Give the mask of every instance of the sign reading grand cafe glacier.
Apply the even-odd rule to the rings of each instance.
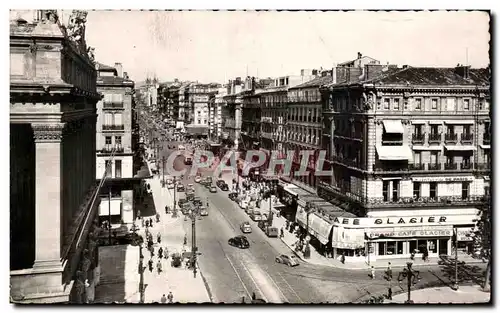
[[[471,208],[456,214],[422,215],[379,217],[352,218],[334,217],[330,219],[324,216],[309,214],[309,232],[327,248],[331,248],[336,256],[344,254],[351,260],[366,261],[367,257],[372,260],[386,258],[409,258],[413,251],[418,258],[426,250],[431,257],[444,254],[449,255],[452,250],[452,236],[456,227],[459,251],[472,250],[471,235],[474,225],[474,219],[477,218],[476,209]],[[307,222],[305,210],[297,210],[297,220]]]

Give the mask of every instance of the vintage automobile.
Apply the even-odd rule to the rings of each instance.
[[[200,176],[196,176],[194,180],[196,183],[201,183],[202,181],[202,177]]]
[[[185,190],[185,188],[183,184],[182,183],[178,183],[177,186],[177,192],[184,192]]]
[[[199,212],[200,216],[208,216],[208,211],[205,207],[201,206],[203,207],[200,207],[200,211]]]
[[[209,190],[210,190],[211,193],[217,193],[217,188],[214,186],[210,186]]]
[[[235,247],[239,247],[241,249],[246,249],[250,247],[250,244],[248,240],[245,236],[241,235],[229,239],[228,242],[228,244]]]
[[[251,233],[252,231],[252,229],[250,224],[247,220],[246,222],[243,222],[240,226],[241,231],[244,233]]]
[[[228,198],[233,201],[236,201],[238,197],[238,193],[234,192],[232,192],[228,194]]]
[[[281,263],[287,265],[291,267],[298,266],[299,264],[298,259],[293,255],[289,255],[284,254],[277,256],[276,259],[275,259],[277,263]]]

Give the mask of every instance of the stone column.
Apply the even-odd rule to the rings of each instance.
[[[62,132],[64,127],[64,123],[59,123],[45,124],[31,124],[34,131],[36,155],[36,202],[35,206],[36,212],[36,238],[35,259],[34,268],[46,268],[61,269],[61,231],[62,207],[61,184],[62,179],[61,146]]]

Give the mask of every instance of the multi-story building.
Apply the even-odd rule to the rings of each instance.
[[[193,83],[188,87],[189,104],[189,108],[192,118],[191,124],[186,126],[186,134],[197,137],[208,137],[209,133],[210,111],[210,104],[214,103],[216,94],[221,85],[214,83],[207,84]]]
[[[97,63],[97,90],[103,95],[103,99],[97,103],[97,116],[96,151],[97,155],[96,178],[101,179],[106,174],[106,185],[103,191],[99,213],[100,219],[108,221],[113,225],[132,224],[134,220],[133,193],[133,186],[136,181],[134,174],[132,142],[132,115],[134,83],[122,69],[122,65],[118,63],[113,67]]]
[[[289,88],[293,87],[311,80],[315,78],[317,71],[313,70],[301,70],[301,75],[291,76],[287,76],[275,78],[273,84],[264,89],[260,92],[261,100],[261,149],[270,157],[271,150],[279,151],[278,157],[286,157],[285,144],[287,141],[286,130],[285,126],[287,122],[288,108],[288,99],[287,93]]]
[[[333,175],[318,183],[318,194],[336,204],[343,213],[357,215],[351,219],[329,214],[329,227],[313,231],[322,232],[331,238],[325,245],[333,249],[336,255],[343,254],[352,259],[408,258],[412,252],[422,253],[427,251],[430,257],[451,253],[452,235],[456,230],[459,248],[470,248],[468,234],[474,225],[478,206],[483,204],[489,190],[490,138],[490,69],[472,69],[466,66],[451,68],[388,67],[369,63],[352,75],[349,69],[335,78],[333,83],[322,91],[325,100],[323,110],[325,125],[325,149],[329,149]],[[328,216],[312,205],[298,210],[298,220],[304,220],[305,212]]]
[[[181,84],[176,78],[173,82],[160,83],[158,89],[158,100],[159,112],[163,115],[164,119],[165,126],[175,127],[179,118],[179,92]]]
[[[224,103],[225,103],[224,98],[227,94],[227,86],[223,86],[219,88],[214,100],[213,113],[210,114],[213,119],[211,131],[216,142],[219,142],[223,135],[222,130],[223,132],[223,118],[222,111],[223,113]]]
[[[288,89],[288,98],[286,122],[286,136],[287,140],[285,146],[287,151],[291,150],[295,151],[292,168],[292,171],[299,171],[302,160],[298,152],[311,149],[313,153],[309,158],[307,168],[308,176],[296,176],[292,175],[292,182],[297,185],[305,189],[314,193],[316,192],[317,181],[315,173],[316,168],[315,165],[321,148],[322,128],[322,100],[320,91],[320,87],[332,82],[332,70],[326,70],[319,73],[319,77],[307,82]]]
[[[36,10],[35,20],[15,19],[10,23],[10,302],[27,303],[85,302],[92,296],[99,277],[98,251],[96,241],[99,230],[96,220],[99,203],[99,186],[95,178],[96,154],[96,104],[100,97],[96,89],[96,73],[93,56],[88,54],[85,39],[85,11],[73,11],[71,18],[72,28],[62,25],[55,10]]]
[[[241,102],[242,104],[241,92],[245,90],[245,83],[250,83],[242,80],[240,76],[235,79],[228,82],[226,96],[223,97],[224,103],[222,110],[223,138],[224,143],[229,146],[233,146],[237,149],[239,148],[241,123]]]

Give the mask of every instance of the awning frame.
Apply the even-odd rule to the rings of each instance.
[[[400,160],[405,160],[412,161],[413,159],[412,151],[409,146],[405,145],[401,146],[387,146],[377,145],[376,148],[378,156],[378,159],[383,161]],[[401,151],[401,153],[396,154],[393,152],[387,151],[392,148],[393,150],[396,149],[407,150],[405,151]],[[407,153],[402,153],[405,152]]]
[[[403,134],[404,132],[404,128],[402,124],[401,120],[384,120],[383,123],[384,129],[386,133],[390,133]]]
[[[471,145],[445,145],[445,149],[449,151],[476,151],[477,149],[475,146]]]

